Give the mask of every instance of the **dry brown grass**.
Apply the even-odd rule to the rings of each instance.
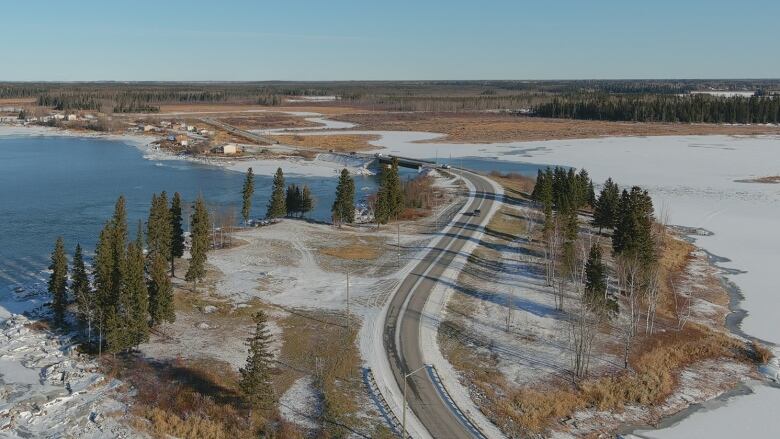
[[[364,113],[337,115],[335,119],[358,124],[360,129],[376,130],[425,131],[446,134],[443,138],[434,140],[434,142],[478,143],[509,141],[526,141],[560,139],[589,138],[608,136],[648,136],[671,135],[726,134],[744,135],[780,133],[780,128],[763,126],[733,126],[710,124],[637,123],[533,118],[509,115],[482,113],[427,113],[423,112],[407,113],[364,112]]]
[[[316,128],[322,125],[308,121],[303,117],[283,113],[271,112],[266,113],[253,113],[237,114],[219,118],[219,120],[223,122],[241,129],[265,129],[288,128],[302,128],[307,127]]]
[[[314,376],[317,389],[322,399],[323,434],[327,437],[339,437],[349,433],[349,429],[365,429],[364,421],[356,415],[360,409],[358,402],[362,393],[362,384],[359,367],[361,362],[356,343],[358,326],[355,322],[347,329],[344,315],[294,311],[281,322],[284,340],[281,352],[281,361],[293,371],[303,371]]]
[[[680,372],[702,361],[723,359],[760,362],[766,360],[766,353],[759,348],[744,345],[724,332],[690,322],[681,331],[669,330],[649,336],[638,336],[633,346],[630,361],[631,370],[603,376],[596,376],[580,381],[576,385],[569,381],[555,380],[519,387],[512,383],[497,369],[495,359],[483,351],[474,349],[470,342],[459,335],[463,330],[457,322],[448,320],[440,328],[439,343],[448,359],[470,384],[482,411],[510,437],[522,437],[543,432],[556,425],[558,421],[582,409],[591,408],[619,413],[628,405],[654,406],[663,402],[678,388]],[[668,233],[662,246],[660,262],[663,279],[680,277],[687,268],[694,246]],[[511,211],[500,210],[487,226],[487,233],[502,243],[521,232],[522,224]],[[477,300],[462,296],[447,303],[449,316],[470,315]],[[671,306],[661,310],[659,306],[658,324],[671,322],[674,317]],[[672,290],[666,284],[662,300],[672,301]],[[489,258],[490,254],[485,250],[474,255]]]
[[[521,175],[512,173],[506,174],[508,173],[490,172],[490,178],[500,184],[504,189],[506,195],[511,197],[524,199],[529,198],[535,185],[535,179]]]
[[[369,243],[351,243],[346,245],[337,247],[327,247],[319,249],[319,253],[330,256],[348,260],[375,260],[380,254],[378,248],[373,246]]]
[[[331,150],[341,152],[363,151],[378,148],[369,144],[370,141],[374,141],[379,139],[379,135],[277,135],[272,137],[282,144],[287,145],[328,151]]]
[[[165,104],[160,106],[160,114],[169,113],[184,113],[188,112],[209,113],[240,113],[265,111],[278,113],[288,111],[311,112],[315,112],[323,114],[334,114],[353,113],[357,111],[363,111],[353,107],[343,106],[330,106],[324,105],[320,106],[304,105],[270,106],[265,106],[250,104],[209,104]]]
[[[760,364],[767,364],[774,355],[771,349],[770,349],[758,342],[752,341],[750,344],[750,352],[753,357],[754,361]]]
[[[24,326],[29,329],[35,331],[50,331],[51,327],[48,321],[41,320],[37,320],[26,324]]]
[[[780,176],[766,176],[762,177],[750,179],[736,180],[737,182],[750,183],[776,184],[780,183]]]
[[[503,206],[491,219],[486,227],[486,231],[489,236],[503,240],[507,242],[511,241],[521,234],[525,232],[525,223],[519,218],[517,213]]]
[[[131,413],[137,417],[134,426],[157,438],[178,437],[187,439],[206,438],[212,439],[257,437],[258,433],[276,437],[276,427],[273,422],[278,415],[272,412],[250,414],[242,402],[237,385],[238,375],[228,364],[212,360],[184,360],[160,363],[151,363],[142,358],[132,357],[104,357],[103,365],[108,375],[118,377],[133,387],[135,394]]]

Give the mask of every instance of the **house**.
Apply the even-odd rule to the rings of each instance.
[[[187,146],[188,144],[189,139],[187,135],[181,134],[179,134],[175,136],[175,141],[183,146]]]
[[[77,119],[77,115],[75,114],[68,114],[66,118],[67,121],[76,121]]]
[[[225,144],[212,149],[212,152],[216,153],[221,154],[229,155],[236,154],[238,149],[236,145],[231,143],[227,144]]]
[[[195,131],[195,127],[191,125],[187,125],[186,129],[190,132]]]
[[[166,128],[171,127],[171,122],[167,121],[161,121],[160,124],[161,127],[165,127]]]
[[[157,128],[153,125],[152,125],[147,124],[143,126],[143,131],[145,132],[156,131]]]
[[[53,118],[57,120],[61,120],[65,119],[65,115],[61,114],[54,114]]]

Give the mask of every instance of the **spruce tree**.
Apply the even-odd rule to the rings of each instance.
[[[293,211],[298,214],[299,217],[301,217],[303,212],[303,195],[300,186],[296,185],[295,186],[293,198],[295,206]]]
[[[73,267],[71,279],[71,292],[77,306],[77,317],[80,325],[87,328],[91,339],[91,327],[93,318],[94,306],[94,299],[83,257],[83,252],[80,244],[77,244],[73,259]]]
[[[283,217],[286,215],[287,211],[285,203],[285,185],[283,172],[281,168],[278,168],[274,177],[273,182],[271,197],[268,203],[266,217],[270,219]]]
[[[210,244],[209,234],[210,226],[207,208],[203,197],[199,196],[196,201],[191,219],[191,257],[189,266],[184,280],[191,281],[196,285],[197,281],[205,276],[205,265]]]
[[[338,225],[345,223],[353,223],[355,214],[355,203],[354,205],[355,189],[354,181],[347,169],[342,169],[336,191],[336,196],[331,210],[334,223]]]
[[[173,323],[175,319],[173,296],[173,287],[167,272],[167,263],[164,257],[159,254],[154,254],[151,264],[148,283],[150,326],[156,326],[162,322],[168,322]]]
[[[652,200],[647,192],[634,185],[630,192],[624,190],[621,195],[618,212],[618,217],[613,236],[613,250],[615,254],[625,254],[638,257],[645,265],[655,262],[657,258],[652,232],[653,214]]]
[[[183,227],[182,206],[181,197],[179,193],[175,191],[171,205],[169,217],[171,224],[171,232],[172,236],[171,243],[171,254],[169,258],[171,265],[170,269],[172,278],[175,276],[175,258],[180,258],[183,256],[185,248],[185,243]]]
[[[123,283],[123,277],[126,260],[126,250],[128,233],[127,218],[124,196],[120,196],[115,205],[115,209],[110,228],[111,237],[110,240],[110,250],[112,262],[111,283],[111,290],[118,291]]]
[[[589,307],[594,310],[600,313],[604,313],[617,311],[617,305],[615,301],[607,299],[606,295],[607,287],[607,269],[602,260],[601,247],[594,243],[591,247],[585,269],[585,297]]]
[[[95,289],[95,299],[93,309],[93,314],[96,324],[96,328],[99,338],[98,344],[103,344],[103,339],[107,326],[107,322],[114,309],[115,290],[112,284],[113,261],[111,253],[112,244],[111,241],[113,234],[111,230],[111,224],[110,222],[105,225],[100,234],[93,262],[93,270]]]
[[[140,223],[137,238],[138,239],[128,244],[126,270],[123,287],[121,315],[126,318],[126,322],[128,333],[125,349],[133,346],[137,346],[149,339],[149,297],[145,277],[145,261],[143,253],[142,230]]]
[[[289,218],[293,216],[300,211],[300,195],[301,197],[300,189],[297,185],[292,184],[287,187],[286,191],[285,198],[286,213]]]
[[[599,227],[599,231],[603,228],[614,228],[618,217],[618,209],[620,202],[620,193],[618,185],[613,182],[611,178],[608,178],[605,183],[594,206],[593,221],[593,225]]]
[[[115,206],[115,211],[112,218],[102,231],[96,253],[95,266],[95,273],[97,296],[99,303],[99,329],[104,337],[107,350],[113,353],[122,351],[133,345],[132,341],[128,314],[131,302],[126,293],[125,277],[127,270],[127,223],[124,197],[120,196]]]
[[[48,290],[52,298],[51,307],[54,319],[54,324],[59,327],[63,327],[65,322],[65,311],[67,307],[67,286],[68,274],[67,259],[64,247],[64,242],[62,237],[58,237],[56,241],[54,250],[51,257],[51,261],[50,270],[52,270],[48,284]]]
[[[380,186],[377,192],[374,210],[375,221],[379,224],[384,224],[394,218],[398,218],[402,211],[404,206],[403,197],[403,189],[398,172],[398,160],[394,158],[390,167],[383,167],[380,176]]]
[[[245,225],[248,224],[249,217],[251,212],[251,207],[254,190],[254,177],[253,170],[250,166],[248,169],[242,190],[242,215]]]
[[[273,355],[271,351],[271,336],[267,326],[267,318],[264,312],[260,311],[253,317],[256,326],[254,335],[248,339],[249,351],[245,367],[240,369],[240,379],[239,386],[244,396],[246,402],[254,408],[269,409],[273,407],[274,397],[270,371],[273,365]]]
[[[148,257],[150,262],[154,255],[158,253],[162,255],[167,259],[172,257],[172,251],[173,227],[171,219],[171,212],[168,206],[167,194],[163,191],[160,196],[153,195],[147,225],[147,235]]]
[[[310,189],[308,185],[304,185],[302,190],[301,213],[303,215],[305,215],[312,211],[314,207],[314,199]]]

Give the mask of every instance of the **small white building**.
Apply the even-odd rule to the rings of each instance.
[[[213,149],[212,148],[212,152],[222,154],[229,155],[236,154],[238,150],[238,149],[237,145],[230,143],[229,143],[217,147]]]
[[[143,131],[146,132],[156,131],[157,128],[153,125],[152,125],[147,124],[143,126]]]
[[[66,116],[66,120],[69,121],[76,121],[77,119],[78,118],[76,114],[70,114]]]
[[[65,119],[65,115],[61,114],[54,114],[53,118],[57,120],[61,120]]]
[[[195,131],[195,127],[191,125],[187,125],[186,129],[190,132]]]

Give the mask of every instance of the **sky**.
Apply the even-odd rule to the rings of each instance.
[[[161,80],[180,81],[313,80],[538,79],[685,78],[780,78],[780,48],[777,30],[780,10],[779,0],[706,1],[696,0],[533,0],[412,1],[332,0],[223,0],[219,1],[139,0],[39,0],[34,2],[4,1],[0,5],[0,81]]]

